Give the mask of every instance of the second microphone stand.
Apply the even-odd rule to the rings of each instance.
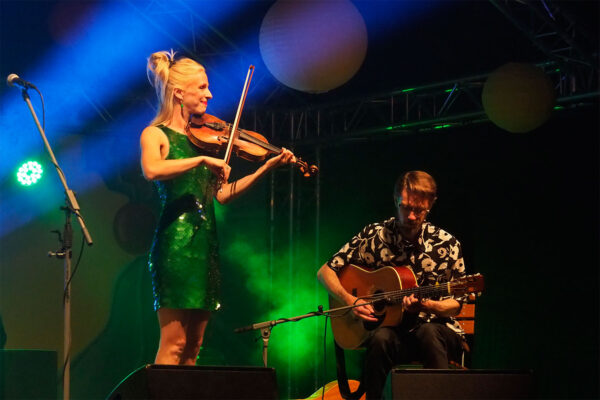
[[[245,327],[234,329],[235,334],[253,330],[260,330],[263,344],[262,356],[264,367],[267,367],[268,342],[270,338],[272,328],[279,324],[289,322],[295,322],[309,317],[320,316],[324,315],[328,316],[333,313],[344,311],[350,311],[350,309],[357,307],[375,303],[382,300],[375,300],[371,301],[366,301],[362,303],[325,310],[324,311],[322,305],[318,305],[318,311],[314,311],[306,314],[288,318],[284,318],[253,324]]]

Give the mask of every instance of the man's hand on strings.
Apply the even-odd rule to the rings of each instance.
[[[371,321],[375,322],[379,320],[374,316],[374,310],[372,304],[367,304],[363,299],[354,298],[353,302],[349,303],[360,306],[352,308],[353,313],[358,317],[367,321]],[[364,305],[358,305],[363,303]]]
[[[409,296],[405,296],[403,299],[403,309],[411,313],[417,313],[423,311],[427,311],[428,309],[427,307],[428,299],[419,299],[412,294]]]

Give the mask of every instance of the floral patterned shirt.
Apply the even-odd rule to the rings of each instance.
[[[419,286],[426,286],[444,283],[465,276],[465,268],[460,242],[447,232],[427,222],[423,223],[421,230],[416,243],[411,242],[404,238],[398,228],[397,218],[393,217],[385,221],[368,225],[340,249],[326,264],[337,273],[348,264],[375,269],[387,266],[409,266],[413,270]],[[434,315],[421,312],[418,318],[423,322],[442,322],[463,337],[464,332],[458,323],[452,318],[442,318]],[[453,298],[462,303],[466,300],[466,296],[457,297],[450,295],[439,299]]]

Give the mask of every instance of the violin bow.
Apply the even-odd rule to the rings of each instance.
[[[233,147],[233,144],[239,135],[238,128],[241,115],[244,105],[248,91],[250,82],[255,68],[253,65],[250,65],[248,70],[246,79],[240,100],[234,121],[232,125],[228,143],[225,154],[224,160],[228,165],[230,159]]]

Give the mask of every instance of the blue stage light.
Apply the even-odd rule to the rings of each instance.
[[[208,24],[189,25],[189,15],[199,8],[197,2],[180,1],[154,5],[165,9],[154,12],[140,2],[126,1],[121,2],[97,2],[85,12],[87,24],[79,24],[74,21],[64,21],[65,25],[73,22],[73,27],[60,30],[61,35],[73,35],[45,52],[37,52],[39,59],[31,55],[32,61],[38,66],[27,71],[12,71],[36,85],[43,92],[46,110],[45,133],[69,179],[69,186],[80,193],[91,185],[88,180],[73,172],[81,168],[79,164],[70,168],[69,140],[62,140],[66,136],[105,135],[105,132],[122,132],[135,138],[130,141],[131,149],[121,148],[126,154],[122,159],[122,163],[139,163],[139,133],[150,120],[147,103],[139,107],[145,110],[111,110],[111,105],[129,95],[146,81],[145,69],[147,57],[154,51],[171,49],[189,51],[193,28],[196,36],[211,28]],[[5,91],[0,99],[0,130],[8,140],[0,149],[0,181],[6,181],[15,164],[32,153],[43,152],[43,144],[28,108],[17,91],[12,89]],[[15,193],[1,198],[0,237],[63,202],[59,187],[50,186],[44,202],[38,202],[34,199],[20,199],[22,195]],[[211,25],[218,25],[222,19],[244,7],[236,2],[202,1],[202,16],[210,16]],[[102,153],[92,149],[86,162],[99,167],[103,174],[115,173],[122,164],[93,159]],[[30,89],[30,96],[38,118],[42,121],[42,113],[36,93]],[[109,134],[106,138],[94,138],[92,146],[100,146],[115,138]],[[178,7],[179,13],[186,16],[179,18],[172,11]],[[112,151],[116,156],[119,152],[113,144]]]

